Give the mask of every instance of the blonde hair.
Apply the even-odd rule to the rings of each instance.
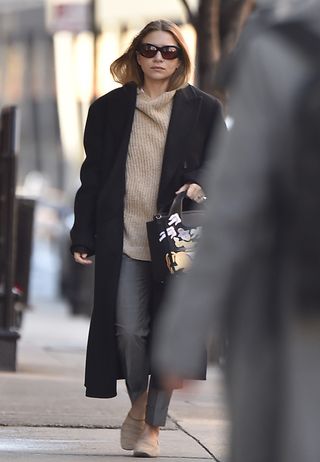
[[[188,82],[191,70],[191,63],[189,54],[186,43],[178,26],[174,23],[168,20],[156,20],[147,24],[133,40],[126,52],[113,62],[110,67],[110,71],[114,80],[123,85],[130,82],[135,82],[138,87],[142,87],[144,80],[144,75],[137,61],[136,53],[145,36],[151,32],[156,31],[164,31],[171,34],[181,49],[180,59],[180,65],[171,77],[169,82],[168,91],[179,88],[187,84]]]

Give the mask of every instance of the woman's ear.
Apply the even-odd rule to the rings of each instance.
[[[141,65],[140,61],[141,59],[140,54],[137,52],[136,53],[136,58],[138,65],[142,66]]]

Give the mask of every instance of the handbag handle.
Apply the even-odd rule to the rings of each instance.
[[[169,212],[169,216],[170,216],[176,213],[181,216],[182,214],[182,209],[183,201],[186,197],[186,193],[187,192],[183,191],[179,193],[178,193],[174,199],[171,205]]]

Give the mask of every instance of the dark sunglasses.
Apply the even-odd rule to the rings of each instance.
[[[163,58],[163,59],[170,60],[177,58],[180,54],[181,50],[179,47],[171,45],[159,47],[155,45],[147,43],[144,43],[140,44],[137,50],[139,54],[146,58],[151,58],[155,57],[159,50],[161,54]]]

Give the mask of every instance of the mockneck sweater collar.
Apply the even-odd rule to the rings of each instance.
[[[149,96],[144,90],[140,88],[140,90],[138,87],[137,94],[137,100],[142,106],[147,105],[146,104],[156,109],[160,109],[167,105],[173,98],[176,92],[176,90],[172,90],[167,92],[165,92],[158,96],[154,98]]]

